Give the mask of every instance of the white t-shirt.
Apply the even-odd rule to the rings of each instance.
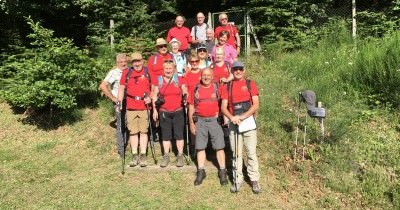
[[[104,80],[104,81],[108,82],[111,86],[111,91],[113,96],[116,97],[118,96],[118,91],[120,84],[120,79],[122,75],[122,70],[120,70],[117,66],[117,68],[110,70]]]
[[[194,39],[198,40],[202,42],[203,42],[207,39],[206,36],[206,31],[208,27],[209,26],[205,23],[204,22],[201,26],[197,25],[193,26],[191,30],[191,35],[193,38]]]

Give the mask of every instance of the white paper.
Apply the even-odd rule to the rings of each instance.
[[[256,129],[256,122],[253,116],[251,114],[251,116],[242,121],[241,122],[238,127],[238,130],[240,133]]]

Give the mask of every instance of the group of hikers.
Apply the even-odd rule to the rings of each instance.
[[[159,163],[160,167],[167,167],[170,163],[170,154],[174,142],[177,150],[176,167],[184,166],[185,131],[190,130],[190,143],[186,147],[193,147],[196,154],[197,170],[194,185],[200,185],[206,177],[205,166],[207,144],[211,142],[212,147],[215,151],[219,169],[218,174],[221,185],[228,185],[225,151],[225,144],[228,143],[232,152],[233,183],[229,191],[235,193],[239,191],[244,181],[242,169],[243,162],[242,151],[244,146],[247,159],[247,173],[251,182],[252,191],[256,194],[260,192],[258,162],[256,153],[257,137],[255,115],[259,107],[258,89],[254,82],[245,78],[246,69],[244,65],[238,58],[240,51],[240,39],[237,28],[229,22],[226,13],[219,14],[220,25],[214,30],[204,23],[205,17],[200,11],[197,15],[197,25],[193,26],[191,31],[183,25],[185,20],[183,16],[177,16],[175,21],[176,25],[169,30],[166,39],[158,38],[155,43],[157,52],[150,56],[146,67],[141,53],[135,52],[128,56],[123,53],[116,54],[116,67],[109,72],[100,87],[104,94],[114,102],[117,112],[121,112],[120,105],[124,102],[126,113],[126,127],[132,152],[131,167],[139,166],[143,167],[147,166],[147,158],[148,132],[157,127],[163,151],[162,159]],[[167,50],[169,44],[171,51]]]

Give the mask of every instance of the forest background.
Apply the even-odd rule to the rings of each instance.
[[[193,18],[199,10],[205,13],[244,9],[251,17],[258,37],[263,45],[261,55],[255,54],[245,59],[250,77],[260,84],[262,104],[259,117],[260,135],[259,153],[265,176],[266,195],[277,193],[283,203],[275,203],[267,199],[265,206],[272,208],[293,208],[297,205],[304,208],[348,208],[377,209],[400,208],[400,186],[399,182],[400,166],[399,144],[400,120],[400,36],[399,32],[400,0],[375,0],[357,1],[357,37],[351,37],[351,18],[352,0],[303,1],[299,0],[200,1],[128,0],[50,0],[46,1],[0,0],[0,36],[0,89],[2,133],[0,141],[1,181],[1,207],[16,208],[36,202],[31,196],[38,199],[36,208],[49,206],[91,208],[112,207],[113,201],[109,204],[89,199],[96,196],[91,194],[81,202],[74,201],[83,194],[75,193],[78,188],[70,183],[73,172],[77,170],[67,157],[59,154],[60,150],[71,149],[72,145],[83,144],[83,148],[75,150],[80,154],[92,149],[98,153],[88,153],[84,158],[100,157],[102,152],[110,150],[113,141],[86,131],[104,126],[111,117],[109,103],[100,96],[98,85],[115,62],[115,52],[125,52],[142,51],[147,58],[154,49],[154,40],[167,34],[156,26],[165,20],[170,20],[170,26],[177,14]],[[305,89],[315,90],[320,101],[327,107],[326,138],[323,143],[313,137],[317,132],[311,133],[306,153],[306,161],[295,161],[293,155],[293,141],[296,128],[297,92]],[[54,201],[39,198],[57,190],[49,185],[59,179],[61,186],[66,187],[66,194],[60,192],[60,196],[75,195],[70,199]],[[114,198],[120,198],[125,191],[113,185],[115,179],[104,175],[105,184],[100,186],[100,192],[105,191],[111,187],[117,191]],[[32,136],[25,136],[26,146],[19,144],[15,136],[27,131],[32,132]],[[185,179],[184,175],[172,173],[167,175],[174,181]],[[35,192],[21,189],[45,185],[44,191]],[[211,203],[198,208],[218,208],[212,203],[219,201],[217,196]],[[58,154],[61,158],[43,159],[45,154]],[[257,198],[250,197],[248,204],[251,208],[264,207],[250,202]],[[157,208],[163,205],[160,200],[146,207]],[[110,34],[116,38],[114,48],[110,48]],[[66,140],[60,136],[85,136],[86,137]],[[85,161],[80,167],[85,171],[91,169]],[[109,22],[112,18],[116,26],[110,31]],[[166,205],[182,208],[188,208],[171,202]],[[233,201],[225,207],[239,208]],[[219,198],[229,199],[229,195],[223,194]],[[83,174],[84,181],[92,174]],[[156,192],[161,193],[163,189],[155,187]],[[138,201],[133,206],[144,205]],[[145,194],[150,189],[142,189]],[[107,164],[112,163],[110,156]],[[112,170],[118,167],[108,166]]]

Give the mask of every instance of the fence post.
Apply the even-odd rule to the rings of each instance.
[[[113,33],[114,27],[114,20],[112,19],[110,19],[110,31],[111,31],[110,35],[111,33],[110,38],[110,44],[112,50],[114,46],[114,37]]]
[[[357,28],[356,21],[356,0],[352,0],[352,37],[355,38],[356,38],[356,26]]]
[[[208,12],[208,18],[207,25],[212,27],[214,31],[214,29],[215,29],[213,25],[212,16],[211,12]]]
[[[246,55],[249,56],[250,56],[251,52],[250,45],[251,39],[250,41],[250,36],[252,32],[250,28],[250,25],[249,16],[250,15],[246,14],[246,22],[245,20],[246,28],[246,39],[245,43]]]

